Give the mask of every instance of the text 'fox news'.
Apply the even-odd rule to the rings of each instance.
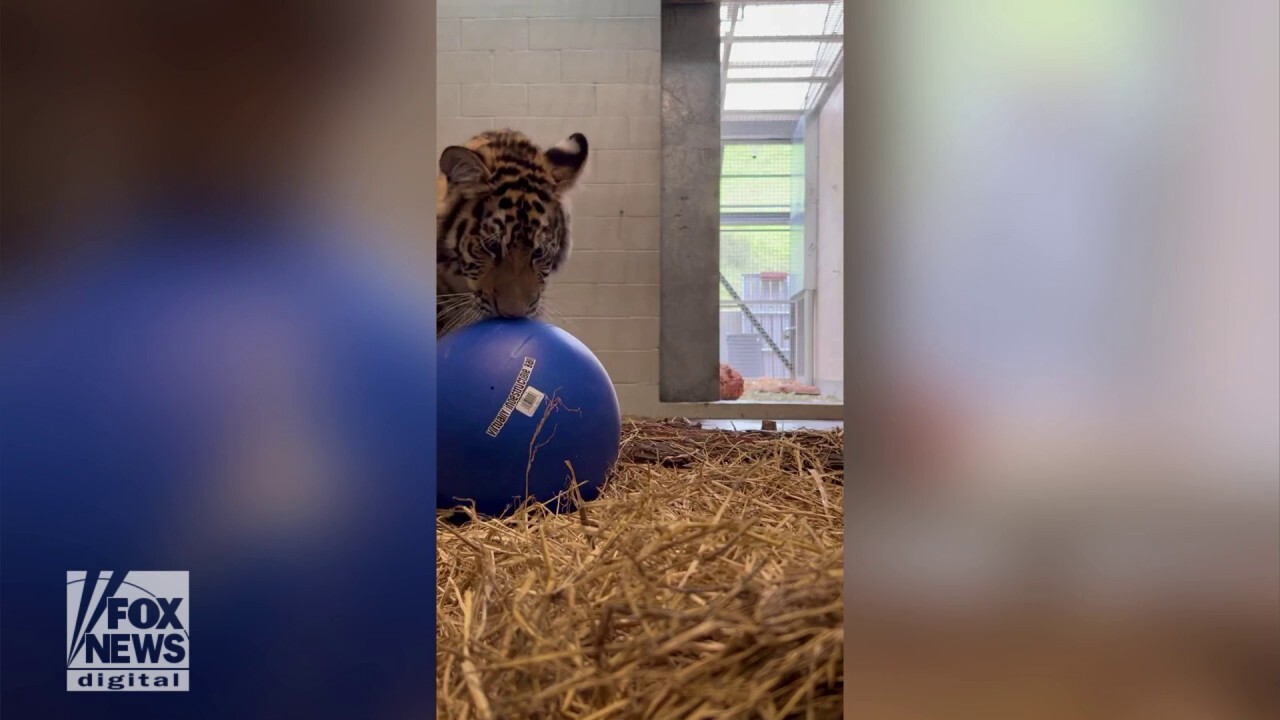
[[[189,691],[189,580],[187,571],[67,571],[67,691]]]

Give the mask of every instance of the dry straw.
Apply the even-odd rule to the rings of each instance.
[[[504,520],[476,520],[461,526],[438,522],[438,599],[437,716],[448,720],[528,718],[840,718],[843,665],[842,550],[842,431],[816,433],[732,432],[702,429],[681,421],[626,423],[620,461],[601,498],[563,515],[534,505]]]

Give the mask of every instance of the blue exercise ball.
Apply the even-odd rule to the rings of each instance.
[[[532,319],[490,319],[450,333],[438,340],[438,508],[447,510],[472,503],[479,514],[500,517],[530,499],[545,503],[558,499],[575,479],[584,501],[595,498],[619,454],[621,431],[621,415],[615,390],[605,368],[585,345],[563,329]],[[552,506],[564,510],[571,504],[562,502]]]

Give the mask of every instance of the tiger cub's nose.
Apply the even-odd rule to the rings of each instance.
[[[505,295],[499,294],[495,299],[495,309],[499,317],[508,318],[519,318],[526,317],[529,312],[529,303],[523,298],[517,297],[513,294]]]

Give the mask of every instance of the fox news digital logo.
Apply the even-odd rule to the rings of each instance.
[[[185,691],[189,690],[189,579],[186,571],[68,571],[67,579],[67,691]]]

